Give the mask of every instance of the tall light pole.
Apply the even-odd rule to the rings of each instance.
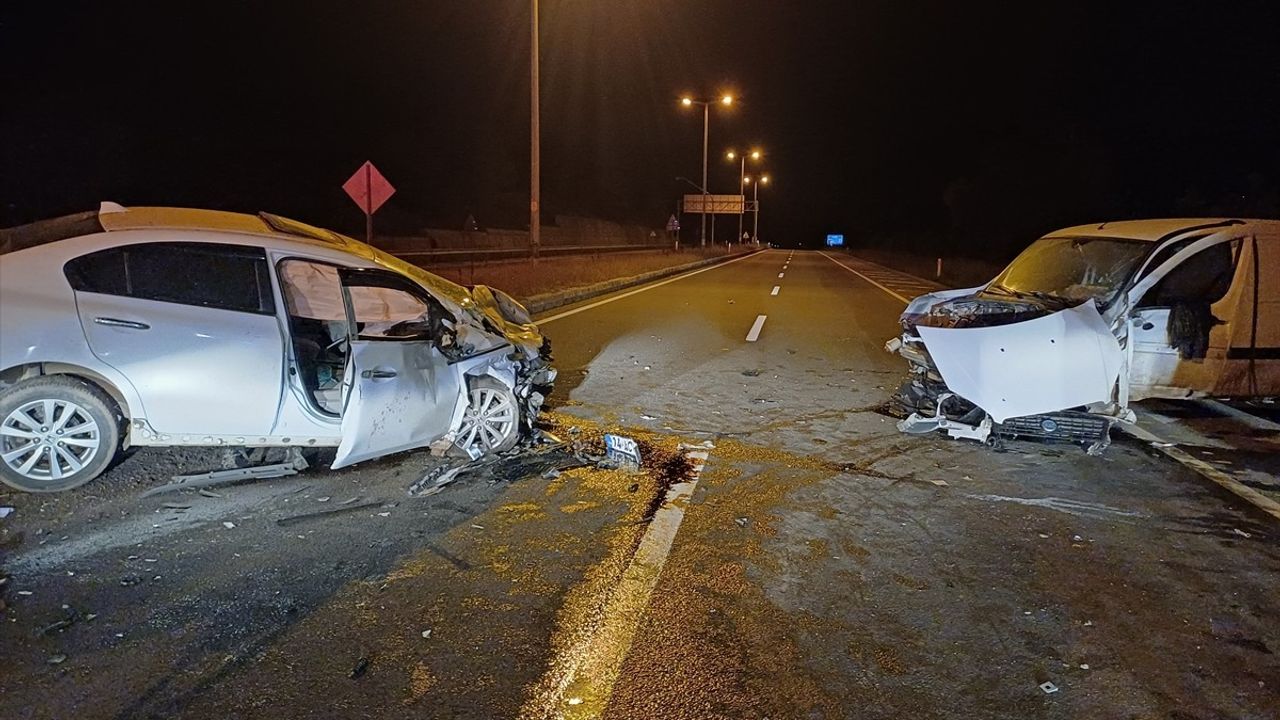
[[[538,258],[540,247],[540,118],[539,99],[540,95],[539,58],[538,0],[531,0],[531,128],[530,151],[531,166],[530,183],[530,238],[532,258]]]
[[[703,189],[700,239],[702,248],[706,246],[706,220],[708,200],[707,186],[709,126],[709,107],[716,102],[726,106],[732,105],[733,99],[731,95],[724,95],[717,101],[699,100],[686,96],[681,99],[681,104],[686,107],[697,105],[701,106],[704,111],[703,151],[702,174],[702,181],[701,185]]]
[[[758,232],[759,222],[759,206],[758,193],[760,184],[768,184],[771,178],[767,175],[763,175],[754,182],[753,201],[754,202],[753,237],[758,245],[759,241]],[[750,178],[745,178],[743,182],[751,182]]]
[[[745,173],[745,165],[748,155],[753,160],[759,161],[762,152],[756,150],[743,154],[739,156],[734,150],[729,150],[726,154],[727,159],[731,160],[740,157],[741,161],[740,168],[739,194],[745,194],[745,187],[747,180]],[[743,215],[746,208],[741,208],[739,214],[739,220],[738,229],[736,237],[740,243],[743,231]]]

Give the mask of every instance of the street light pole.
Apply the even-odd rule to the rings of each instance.
[[[759,204],[758,195],[759,185],[762,183],[768,184],[769,180],[769,175],[764,175],[757,179],[754,190],[754,219],[753,236],[757,244],[759,244],[758,232],[759,222]]]
[[[739,194],[743,195],[745,191],[745,168],[746,154],[741,156],[740,171]],[[744,209],[740,208],[738,228],[735,239],[741,242],[743,227],[743,217]],[[731,248],[732,243],[729,244]]]
[[[701,106],[704,111],[703,152],[701,191],[702,195],[702,204],[700,240],[702,247],[706,247],[706,227],[707,221],[706,217],[709,203],[708,182],[708,156],[709,134],[709,109],[713,102],[709,100],[696,100],[687,96],[681,99],[681,104],[686,107],[697,105]],[[724,95],[717,101],[726,106],[731,105],[733,101],[732,95]],[[714,220],[713,218],[712,233],[712,240],[714,245]]]
[[[540,112],[539,43],[538,0],[531,0],[531,128],[530,151],[531,166],[530,183],[530,240],[532,257],[537,260],[540,249]]]
[[[701,184],[703,190],[700,239],[702,248],[706,247],[706,222],[708,198],[707,188],[708,184],[708,151],[709,129],[709,102],[703,102],[704,118],[703,149],[702,175]]]
[[[745,174],[745,163],[749,153],[743,153],[740,156],[736,151],[732,149],[726,152],[726,157],[730,160],[741,158],[740,171],[739,196],[743,198],[743,207],[740,207],[737,239],[740,243],[743,233],[743,229],[745,209],[745,189],[750,180]],[[749,154],[750,158],[757,161],[761,158],[761,152],[758,150],[753,150]]]

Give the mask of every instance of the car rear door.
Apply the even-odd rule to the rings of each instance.
[[[153,428],[176,444],[185,443],[184,436],[219,436],[244,437],[268,435],[274,424],[282,391],[284,346],[264,250],[258,247],[209,243],[159,242],[120,246],[82,256],[66,264],[65,271],[75,293],[78,314],[92,353],[130,379],[144,407],[130,409],[135,418],[145,418]]]
[[[386,271],[344,268],[340,272],[351,331],[349,361],[344,380],[345,392],[341,441],[332,468],[338,468],[387,454],[425,446],[447,434],[460,400],[461,380],[456,369],[439,350],[431,334],[432,313],[437,312],[426,293],[405,278]]]

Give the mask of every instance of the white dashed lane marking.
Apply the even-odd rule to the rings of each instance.
[[[758,315],[746,337],[746,342],[756,342],[758,339],[767,317],[766,315]]]
[[[771,292],[771,296],[777,296],[780,290],[780,286],[774,286]]]
[[[786,273],[780,272],[778,275],[779,278],[783,278],[785,274]]]

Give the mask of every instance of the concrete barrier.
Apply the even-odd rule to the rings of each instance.
[[[624,278],[619,278],[582,287],[535,296],[527,299],[524,304],[531,314],[538,315],[547,311],[639,285],[709,266],[725,262],[729,260],[763,251],[766,248],[752,248],[745,251],[732,252],[720,257],[710,258],[668,268],[648,272]]]

